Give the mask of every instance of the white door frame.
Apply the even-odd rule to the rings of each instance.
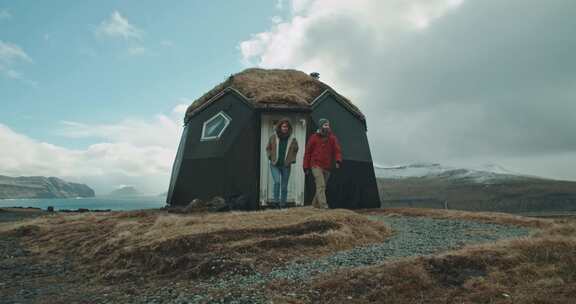
[[[270,114],[265,113],[261,115],[261,145],[260,176],[260,191],[259,200],[261,206],[266,206],[272,197],[272,179],[270,169],[269,161],[267,157],[266,148],[269,139],[273,132],[273,122],[283,118],[289,118],[293,128],[293,133],[298,143],[299,149],[296,158],[296,163],[292,164],[288,189],[288,202],[294,202],[296,206],[304,206],[304,198],[305,176],[303,170],[303,159],[306,142],[306,118],[304,114],[298,113]]]

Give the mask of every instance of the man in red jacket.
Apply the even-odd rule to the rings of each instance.
[[[331,132],[329,120],[322,118],[318,121],[320,127],[317,132],[311,135],[308,141],[305,149],[304,162],[303,166],[307,176],[311,172],[314,177],[316,187],[316,191],[311,205],[318,208],[328,208],[325,191],[327,182],[329,178],[333,163],[336,162],[335,167],[339,169],[342,161],[341,149],[336,136]]]

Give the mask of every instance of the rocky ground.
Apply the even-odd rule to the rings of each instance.
[[[270,303],[313,303],[317,292],[311,288],[309,282],[315,277],[344,269],[371,266],[404,257],[427,255],[459,248],[469,244],[492,242],[500,239],[524,237],[530,233],[532,229],[509,225],[502,225],[465,220],[402,216],[370,215],[372,221],[382,221],[393,228],[395,235],[383,242],[337,252],[318,258],[303,259],[276,267],[270,271],[245,274],[229,274],[201,280],[192,280],[165,278],[150,280],[143,278],[109,282],[93,278],[90,273],[75,270],[81,268],[69,259],[48,260],[32,253],[21,244],[20,237],[29,233],[25,228],[0,237],[0,303]],[[39,215],[10,212],[0,212],[0,221],[13,221]]]

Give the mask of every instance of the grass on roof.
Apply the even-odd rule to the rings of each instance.
[[[235,89],[248,98],[250,102],[258,104],[272,104],[306,106],[310,104],[326,90],[331,89],[328,85],[316,79],[301,71],[289,69],[271,69],[249,68],[230,77],[196,100],[189,106],[186,113],[186,117],[190,116],[195,110],[228,87]],[[356,112],[361,113],[350,101],[343,96],[339,95],[344,101],[352,107]]]

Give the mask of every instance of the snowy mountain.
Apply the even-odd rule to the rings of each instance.
[[[540,178],[531,176],[519,174],[506,169],[496,164],[488,164],[473,168],[461,168],[446,166],[436,163],[416,163],[407,165],[393,166],[388,167],[375,165],[375,173],[377,178],[395,179],[416,178],[439,178],[457,181],[484,184],[489,184],[498,183],[504,181],[510,181]]]
[[[447,166],[435,163],[418,163],[402,166],[374,166],[383,207],[402,207],[443,208],[463,210],[508,212],[576,212],[576,182],[548,179],[515,173],[495,164],[490,164],[472,168],[462,168]]]

